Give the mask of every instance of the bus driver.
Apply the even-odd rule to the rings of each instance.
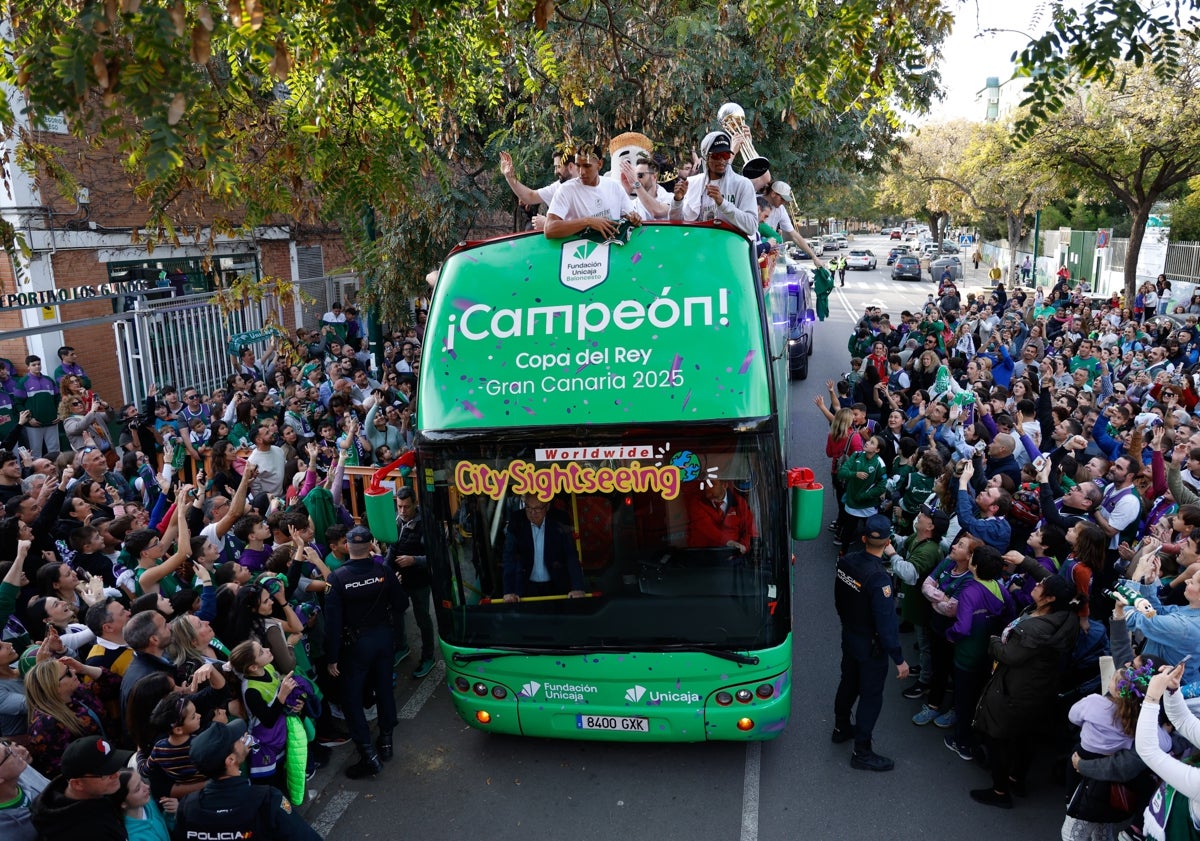
[[[504,602],[517,602],[524,597],[564,595],[572,599],[585,596],[583,575],[573,535],[565,525],[546,518],[551,503],[540,500],[536,494],[525,494],[524,516],[511,517],[507,530],[503,558]]]
[[[747,554],[758,535],[753,514],[744,497],[731,488],[728,480],[715,479],[687,497],[688,526],[687,543],[690,548],[727,547],[743,555]]]

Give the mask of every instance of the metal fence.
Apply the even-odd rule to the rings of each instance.
[[[174,384],[180,387],[193,386],[206,393],[222,385],[233,369],[226,347],[232,335],[261,328],[267,323],[267,314],[273,311],[278,320],[282,315],[278,301],[272,296],[265,296],[261,304],[250,304],[227,314],[214,304],[210,292],[155,300],[137,295],[128,319],[113,324],[124,401],[141,402],[150,385]],[[255,353],[261,353],[264,347],[258,346]]]
[[[352,273],[313,278],[301,279],[296,284],[308,299],[302,304],[300,324],[312,328],[316,328],[325,312],[330,310],[333,302],[338,301],[345,305],[354,301],[360,286],[359,275]]]

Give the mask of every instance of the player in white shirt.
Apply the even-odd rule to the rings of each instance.
[[[549,238],[564,238],[591,227],[607,238],[616,234],[618,222],[623,218],[638,226],[642,221],[633,209],[632,201],[619,182],[599,176],[601,160],[597,151],[589,145],[582,145],[576,152],[576,164],[580,173],[579,178],[568,182],[559,189],[549,207],[544,233]]]
[[[515,172],[511,156],[506,152],[500,152],[501,171],[511,189],[520,201],[532,208],[540,204],[549,205],[557,192],[564,183],[578,177],[578,171],[572,154],[554,154],[553,163],[557,177],[556,181],[535,190],[526,186],[515,177]]]
[[[810,245],[805,238],[796,231],[785,205],[791,202],[793,197],[792,190],[786,182],[780,181],[774,181],[767,188],[764,196],[773,208],[765,223],[789,238],[812,258],[816,267],[825,265],[818,254]]]

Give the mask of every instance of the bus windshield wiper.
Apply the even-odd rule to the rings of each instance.
[[[555,655],[564,656],[579,655],[583,656],[599,653],[629,653],[636,650],[648,650],[656,652],[679,652],[702,653],[744,665],[757,665],[760,661],[758,657],[725,650],[694,645],[679,644],[681,645],[658,645],[645,649],[616,646],[591,646],[584,648],[499,648],[488,651],[469,653],[455,652],[452,659],[458,663],[467,663],[523,654],[528,655]]]
[[[741,654],[736,652],[715,648],[693,645],[682,644],[675,645],[656,646],[653,651],[703,653],[744,665],[756,665],[761,661],[758,656]]]

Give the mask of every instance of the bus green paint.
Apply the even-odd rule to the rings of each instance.
[[[721,225],[657,224],[638,228],[625,246],[550,240],[536,233],[462,245],[449,256],[434,287],[425,337],[417,425],[417,473],[441,643],[454,705],[466,723],[490,732],[604,740],[695,741],[711,739],[758,740],[774,738],[787,724],[791,697],[791,566],[783,456],[787,426],[786,285],[796,279],[781,270],[764,294],[750,242]],[[504,522],[521,516],[518,491],[556,498],[559,513],[572,523],[590,597],[502,603]],[[688,546],[686,504],[701,484],[719,475],[743,489],[760,534],[752,553]],[[582,716],[601,727],[586,730]],[[603,729],[614,722],[634,729]]]

